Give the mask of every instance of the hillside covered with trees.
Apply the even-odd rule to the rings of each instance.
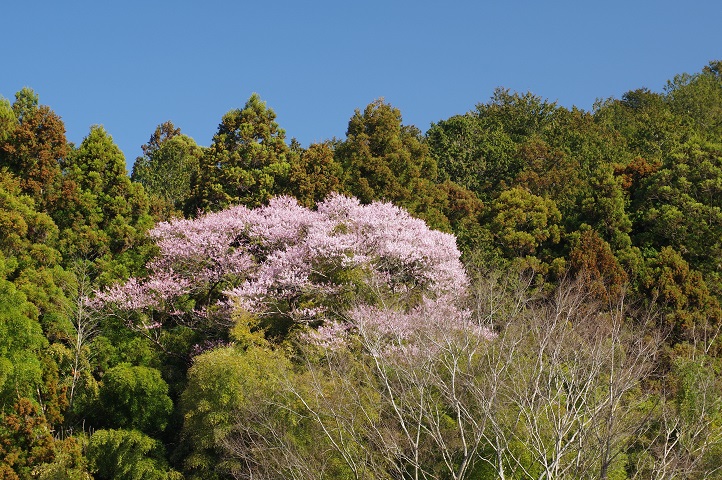
[[[712,61],[698,73],[676,75],[661,92],[640,89],[595,103],[593,110],[568,109],[534,95],[501,89],[466,113],[436,122],[425,132],[403,122],[401,112],[380,98],[351,115],[345,137],[304,146],[286,136],[271,108],[256,94],[223,116],[208,146],[200,146],[170,121],[156,127],[128,175],[125,157],[103,126],[93,126],[79,146],[67,142],[62,118],[26,87],[11,101],[0,97],[0,479],[548,479],[722,479],[722,62]]]

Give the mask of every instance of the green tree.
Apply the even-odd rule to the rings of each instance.
[[[343,170],[341,165],[334,157],[334,144],[328,141],[310,145],[308,149],[299,151],[297,155],[292,156],[292,160],[289,180],[291,193],[301,204],[307,207],[313,207],[318,202],[324,199],[332,192],[341,192],[343,188]]]
[[[130,180],[142,184],[151,199],[151,206],[157,210],[156,215],[165,220],[180,214],[183,206],[190,196],[191,188],[191,179],[198,177],[199,163],[204,151],[189,137],[181,134],[179,129],[170,122],[166,122],[157,127],[147,144],[142,146],[144,155],[136,159]]]
[[[674,344],[686,341],[692,343],[711,344],[711,338],[722,323],[722,310],[718,300],[711,292],[701,272],[693,269],[682,257],[679,252],[670,247],[663,247],[657,255],[649,259],[643,287],[643,291],[648,299],[655,299],[662,307],[663,328],[670,333],[667,343]]]
[[[162,379],[159,370],[142,366],[132,366],[126,363],[122,363],[106,371],[103,376],[99,394],[99,399],[102,412],[99,422],[107,426],[141,430],[148,433],[158,433],[166,427],[173,407],[172,401],[168,395],[168,384]]]
[[[630,233],[632,229],[632,223],[626,210],[626,200],[620,179],[614,176],[613,166],[609,164],[602,164],[595,171],[588,181],[588,188],[582,198],[578,210],[581,219],[592,226],[610,245],[615,252],[631,245]]]
[[[683,255],[693,268],[718,278],[722,261],[722,145],[690,142],[675,149],[674,153],[666,155],[662,167],[645,180],[635,207],[637,215],[637,240],[642,248],[651,248],[657,250],[664,246],[670,246]]]
[[[148,199],[141,185],[130,181],[126,169],[124,156],[105,129],[100,126],[94,126],[78,148],[70,154],[64,168],[65,179],[74,186],[55,217],[61,232],[60,248],[67,262],[88,258],[94,262],[94,279],[101,275],[108,277],[102,282],[107,282],[119,277],[126,277],[144,261],[138,248],[145,243],[145,233],[152,223],[148,210]]]
[[[673,80],[667,82],[665,93],[672,112],[681,119],[684,124],[689,124],[708,141],[718,141],[722,133],[722,61],[711,61],[700,73],[676,75]]]
[[[621,100],[611,99],[596,104],[594,115],[597,122],[620,133],[627,143],[627,147],[632,154],[640,156],[651,162],[658,160],[675,145],[683,141],[690,131],[681,124],[680,119],[673,114],[668,103],[663,95],[644,88],[628,92],[623,95]]]
[[[17,120],[11,104],[8,100],[1,96],[0,97],[0,146],[9,137],[17,124]]]
[[[48,345],[37,318],[38,313],[36,307],[28,301],[23,293],[18,291],[12,283],[5,279],[8,265],[7,260],[0,255],[0,412],[4,411],[18,399],[22,397],[34,398],[38,389],[42,387],[42,366],[40,358],[41,350]]]
[[[198,356],[188,374],[188,385],[182,396],[182,409],[184,413],[183,446],[187,453],[185,457],[185,468],[191,479],[211,479],[224,478],[234,467],[236,461],[226,455],[227,442],[231,441],[234,434],[239,434],[235,426],[240,419],[243,427],[246,422],[258,422],[257,428],[264,429],[263,423],[271,412],[283,419],[283,409],[273,406],[274,400],[280,391],[283,377],[290,374],[290,366],[282,351],[272,351],[260,345],[252,345],[259,339],[244,329],[239,339],[244,344],[250,339],[251,343],[245,351],[237,347],[218,348]]]
[[[473,192],[451,181],[447,180],[437,187],[443,196],[440,202],[442,212],[448,220],[452,231],[457,239],[457,244],[463,253],[467,253],[487,247],[490,243],[489,232],[480,225],[485,206]]]
[[[440,179],[450,180],[472,191],[485,201],[489,200],[492,192],[499,188],[499,182],[509,181],[520,166],[513,163],[516,147],[513,141],[500,125],[489,125],[472,112],[465,115],[458,115],[432,125],[426,134],[431,156],[437,161]]]
[[[97,480],[167,480],[182,479],[181,475],[169,469],[167,462],[164,457],[165,453],[162,443],[136,430],[114,430],[98,430],[91,436],[88,447],[87,454],[92,470]]]
[[[61,165],[68,152],[64,123],[48,106],[37,106],[37,94],[26,88],[17,94],[13,110],[17,123],[2,135],[7,138],[0,145],[0,167],[5,167],[19,178],[22,191],[33,198],[39,210],[49,212],[54,209],[63,192]],[[4,123],[12,125],[6,113]]]
[[[538,253],[541,247],[559,242],[562,231],[560,224],[562,217],[553,200],[537,196],[522,188],[516,187],[501,193],[497,199],[490,205],[489,213],[490,221],[489,227],[494,235],[496,243],[506,257],[510,258],[532,256]]]
[[[217,211],[234,204],[240,204],[255,207],[267,202],[271,197],[287,191],[288,177],[290,172],[289,149],[285,142],[285,133],[275,120],[276,113],[266,105],[257,94],[253,94],[242,109],[231,110],[224,115],[210,147],[205,151],[197,178],[193,182],[193,191],[185,207],[185,212],[192,215],[199,211]]]
[[[448,222],[435,203],[443,196],[436,186],[437,166],[422,138],[421,134],[416,127],[403,125],[400,111],[379,99],[366,106],[363,113],[357,110],[349,121],[346,137],[336,148],[336,157],[343,167],[345,190],[366,204],[376,200],[387,200],[406,209],[413,215],[425,220],[434,228],[448,229]]]
[[[24,87],[19,91],[15,93],[15,101],[13,104],[13,110],[18,121],[21,122],[29,115],[33,114],[38,109],[39,101],[39,96],[30,87]]]

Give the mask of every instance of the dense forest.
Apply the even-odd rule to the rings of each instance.
[[[469,112],[436,122],[425,133],[403,122],[401,112],[381,99],[352,114],[345,136],[303,147],[280,127],[273,111],[257,94],[223,116],[208,147],[200,146],[170,121],[156,127],[128,175],[125,157],[103,126],[93,126],[79,146],[67,142],[62,119],[28,87],[16,93],[14,103],[0,96],[0,479],[722,479],[722,62],[714,61],[697,73],[676,75],[660,93],[643,88],[596,103],[591,111],[568,109],[531,94],[499,89]]]

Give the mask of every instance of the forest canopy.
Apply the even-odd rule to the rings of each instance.
[[[466,113],[434,122],[426,132],[404,123],[401,111],[380,98],[351,113],[345,136],[303,146],[287,135],[273,109],[257,94],[224,114],[207,146],[199,145],[169,120],[157,126],[128,174],[124,156],[105,127],[95,124],[78,146],[67,141],[62,118],[29,87],[16,93],[13,101],[0,97],[0,479],[580,479],[722,479],[722,63],[714,60],[698,72],[677,74],[660,93],[641,88],[596,102],[592,110],[569,109],[538,96],[500,88]]]

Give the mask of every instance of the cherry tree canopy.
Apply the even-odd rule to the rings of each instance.
[[[133,279],[97,294],[99,303],[123,311],[155,312],[153,320],[139,327],[159,327],[167,319],[182,321],[208,317],[229,321],[233,311],[243,310],[258,316],[280,316],[295,323],[321,325],[331,318],[353,323],[354,315],[344,315],[356,304],[376,305],[382,308],[404,308],[452,294],[458,298],[468,282],[453,235],[429,229],[425,223],[392,204],[379,202],[363,205],[356,199],[334,194],[319,204],[316,210],[307,209],[288,196],[275,198],[267,205],[253,210],[238,206],[190,220],[179,219],[158,224],[151,232],[160,254],[147,265],[148,277]]]

